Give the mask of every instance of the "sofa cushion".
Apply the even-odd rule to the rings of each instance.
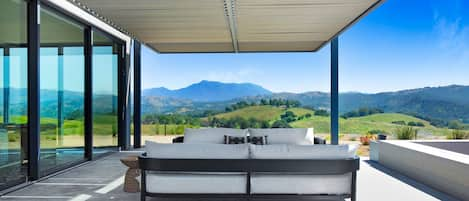
[[[209,173],[205,174],[189,173],[176,174],[170,173],[159,173],[155,174],[147,174],[146,181],[147,192],[154,193],[168,193],[201,194],[246,194],[247,175],[242,173],[234,174]]]
[[[261,174],[252,174],[251,179],[251,193],[254,194],[335,194],[337,195],[350,194],[351,190],[351,181],[352,177],[350,172],[349,174],[339,175],[283,175]]]
[[[173,144],[166,144],[158,143],[150,141],[146,141],[145,150],[148,157],[155,158],[162,158],[185,159],[249,159],[249,149],[247,144],[232,145],[218,144],[187,144],[183,143]]]
[[[250,157],[254,159],[344,159],[351,158],[355,157],[358,146],[356,145],[288,145],[286,144],[282,145],[279,144],[275,145],[250,145]]]
[[[268,144],[314,144],[314,128],[273,128],[271,129],[249,129],[249,136],[268,136]]]
[[[238,137],[243,137],[247,136],[247,131],[246,129],[242,129],[220,128],[203,128],[197,129],[187,128],[185,129],[184,138],[184,143],[199,144],[223,144],[224,142],[224,136],[226,135]]]

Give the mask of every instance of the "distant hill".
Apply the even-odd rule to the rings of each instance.
[[[143,90],[142,95],[145,96],[156,96],[173,98],[182,99],[186,99],[198,102],[210,102],[225,101],[237,98],[249,96],[264,95],[268,95],[272,94],[272,92],[258,85],[253,84],[249,83],[224,83],[212,81],[207,81],[205,80],[198,83],[193,84],[187,87],[175,90],[170,90],[163,87]]]
[[[452,85],[441,87],[430,87],[392,92],[386,92],[373,94],[359,93],[341,93],[339,97],[340,101],[339,112],[343,113],[355,110],[361,107],[376,108],[382,109],[386,112],[394,112],[411,114],[431,118],[446,120],[460,119],[469,123],[469,86]],[[278,98],[296,100],[300,101],[303,106],[328,109],[330,108],[330,93],[318,92],[292,93],[269,93],[253,95],[245,95],[245,92],[238,96],[234,95],[235,91],[230,89],[230,95],[223,98],[209,98],[212,94],[208,93],[209,90],[200,90],[200,87],[212,82],[205,81],[194,85],[198,87],[190,86],[184,89],[191,88],[207,92],[207,97],[201,98],[191,99],[191,96],[184,96],[185,99],[184,104],[176,104],[182,95],[158,95],[147,92],[143,95],[158,96],[164,102],[167,96],[172,98],[174,104],[161,104],[162,106],[169,105],[172,109],[166,108],[159,111],[175,112],[182,111],[207,110],[222,110],[227,106],[241,100],[258,102],[262,99]],[[159,94],[164,94],[162,89],[158,89]],[[223,83],[215,83],[220,86],[226,85]],[[203,101],[212,100],[209,104]],[[229,100],[228,97],[235,97]],[[224,96],[225,92],[219,96]]]

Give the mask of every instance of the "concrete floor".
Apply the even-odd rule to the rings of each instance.
[[[0,200],[23,201],[44,201],[48,200],[53,201],[65,200],[74,201],[102,201],[106,200],[121,201],[128,201],[139,200],[139,193],[126,193],[122,191],[123,175],[127,169],[118,160],[126,155],[134,155],[137,153],[123,153],[121,152],[102,158],[36,183],[1,197]],[[442,200],[449,201],[456,200],[446,195],[387,169],[375,163],[363,160],[361,164],[361,168],[358,174],[358,181],[357,185],[359,201],[397,201],[425,201]],[[146,199],[149,200],[157,200],[155,199]]]

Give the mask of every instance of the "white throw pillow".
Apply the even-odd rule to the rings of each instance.
[[[247,135],[247,130],[245,129],[220,128],[203,128],[197,129],[187,128],[185,129],[184,140],[184,144],[223,144],[224,142],[224,135],[239,137],[246,137]]]
[[[222,144],[188,144],[182,143],[170,144],[166,144],[158,143],[150,141],[146,141],[145,150],[148,157],[155,158],[180,159],[249,159],[249,147],[245,144],[232,144],[228,145]]]
[[[250,157],[254,159],[343,159],[352,158],[356,156],[356,152],[358,147],[357,145],[310,145],[280,145],[264,145],[258,146],[254,145],[250,145]]]
[[[267,136],[267,144],[290,144],[305,145],[309,145],[314,144],[314,128],[273,128],[271,129],[249,129],[249,136]]]

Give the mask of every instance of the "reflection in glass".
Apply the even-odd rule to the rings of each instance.
[[[72,22],[45,9],[41,9],[41,39],[40,62],[41,69],[40,74],[40,85],[41,91],[40,98],[41,104],[40,113],[40,170],[43,175],[80,161],[84,160],[84,130],[83,125],[84,113],[84,39],[83,41],[84,31],[83,27]]]
[[[26,181],[28,163],[27,156],[27,135],[28,133],[27,124],[27,62],[26,33],[27,5],[25,1],[21,0],[2,0],[0,3],[0,100],[0,190],[4,189],[16,184]]]
[[[93,61],[92,63],[93,69],[93,148],[94,146],[93,154],[97,155],[111,151],[116,149],[118,141],[117,106],[117,94],[118,90],[117,81],[119,46],[109,39],[97,32],[93,32]]]

